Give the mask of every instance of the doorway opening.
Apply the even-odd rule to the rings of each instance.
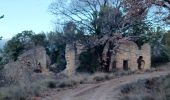
[[[128,60],[123,60],[123,68],[124,70],[128,70]]]
[[[139,70],[143,69],[145,65],[145,61],[143,60],[143,56],[139,56],[138,60],[137,58],[138,68]]]

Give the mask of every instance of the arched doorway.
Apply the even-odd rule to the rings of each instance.
[[[138,68],[139,70],[144,69],[145,63],[144,58],[143,60],[143,56],[139,56],[139,58],[137,60]]]

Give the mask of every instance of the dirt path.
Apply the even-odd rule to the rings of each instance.
[[[41,99],[42,100],[117,100],[119,92],[120,92],[120,87],[123,85],[134,82],[140,79],[147,79],[155,77],[160,77],[162,75],[166,75],[170,73],[170,70],[167,70],[163,71],[157,71],[150,73],[139,74],[135,74],[127,76],[125,76],[118,78],[113,79],[108,81],[95,84],[83,84],[78,86],[74,88],[66,89],[59,91],[55,90],[51,91],[49,96],[46,97]]]

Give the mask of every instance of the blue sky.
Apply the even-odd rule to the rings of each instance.
[[[0,36],[3,36],[3,40],[4,39],[10,38],[16,34],[25,30],[32,30],[37,33],[44,31],[45,32],[51,31],[54,29],[54,25],[53,20],[54,22],[54,17],[48,10],[48,6],[55,0],[0,0],[0,15],[4,14],[5,16],[4,18],[0,20]]]

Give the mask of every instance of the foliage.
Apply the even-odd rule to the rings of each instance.
[[[24,49],[27,50],[31,45],[31,37],[35,34],[31,31],[24,31],[21,33],[19,33],[10,40],[8,41],[7,42],[4,47],[4,51],[9,57],[10,59],[10,57],[14,60],[16,60],[18,56],[22,53]]]
[[[35,46],[39,45],[43,45],[45,44],[45,40],[46,38],[45,34],[41,33],[43,34],[36,34],[32,31],[22,31],[22,32],[15,35],[11,40],[7,41],[7,42],[4,47],[3,51],[8,58],[13,60],[17,60],[17,57],[22,53],[25,51],[30,49],[34,47]]]
[[[64,20],[59,20],[62,21],[73,21],[78,27],[84,26],[88,33],[96,35],[107,34],[112,34],[116,32],[123,32],[134,25],[140,21],[144,21],[148,9],[146,8],[150,6],[150,4],[146,1],[147,2],[143,2],[139,0],[92,0],[94,1],[88,0],[73,0],[69,2],[64,1],[60,1],[56,0],[56,2],[52,3],[50,7],[51,12],[55,15],[64,17],[66,19]]]
[[[4,15],[2,15],[1,17],[0,15],[0,19],[4,18]]]
[[[50,57],[51,61],[51,63],[55,65],[53,68],[51,68],[49,69],[55,72],[58,72],[63,70],[63,68],[64,70],[66,65],[65,54],[65,47],[67,43],[72,43],[76,41],[83,41],[85,36],[84,34],[84,30],[83,28],[77,29],[77,25],[76,27],[75,23],[71,22],[67,22],[67,24],[66,22],[63,28],[63,31],[61,32],[58,31],[54,32],[47,33],[47,39],[48,43],[47,48],[47,52]]]
[[[155,65],[168,62],[170,61],[170,54],[169,56],[170,51],[169,47],[165,45],[165,44],[164,42],[168,40],[166,40],[167,36],[166,33],[163,29],[162,31],[159,27],[154,31],[153,32],[151,36],[150,35],[151,39],[152,40],[150,40],[152,52],[151,51],[152,55],[151,59],[152,61],[152,65]]]
[[[81,53],[79,58],[80,62],[80,65],[77,69],[78,72],[85,72],[92,73],[96,72],[99,68],[100,66],[98,61],[98,57],[96,53],[95,49],[92,50],[90,49],[85,52]]]
[[[124,39],[129,39],[134,41],[138,44],[139,48],[143,43],[147,42],[151,42],[153,51],[152,54],[153,54],[152,58],[156,58],[162,56],[163,54],[166,60],[168,56],[167,54],[168,50],[166,46],[162,45],[162,35],[157,33],[159,32],[154,32],[151,28],[152,25],[148,19],[148,13],[153,4],[156,5],[162,6],[167,8],[167,4],[161,5],[156,1],[152,0],[71,0],[69,3],[64,0],[57,0],[50,5],[50,9],[53,14],[59,16],[63,26],[62,30],[54,32],[47,33],[47,38],[45,33],[36,34],[31,31],[24,31],[18,34],[8,41],[5,46],[3,51],[7,57],[16,60],[19,55],[26,50],[35,47],[33,46],[41,45],[46,47],[47,52],[53,64],[57,65],[53,70],[57,70],[57,68],[64,69],[66,64],[65,57],[65,45],[68,43],[72,43],[76,41],[81,42],[85,40],[84,44],[89,46],[89,43],[92,49],[81,55],[80,59],[82,64],[79,70],[83,68],[86,70],[90,68],[90,72],[94,72],[98,68],[89,66],[95,66],[104,67],[106,63],[108,66],[112,66],[110,61],[112,61],[115,59],[112,59],[115,53],[120,41]],[[101,46],[99,51],[94,47]],[[90,61],[86,61],[86,58],[92,59]],[[168,1],[162,0],[166,3]],[[61,20],[62,16],[64,20]],[[90,55],[95,55],[93,57]],[[96,61],[92,60],[95,59]]]
[[[46,46],[46,41],[47,43],[46,38],[46,34],[44,33],[40,33],[38,34],[34,34],[31,38],[31,39],[35,46],[39,45],[42,46]]]
[[[123,34],[124,37],[132,37],[132,39],[140,48],[144,43],[148,43],[152,38],[151,34],[152,36],[152,28],[151,24],[147,24],[143,22],[139,22],[141,23],[138,23],[138,25],[135,25],[128,30],[128,31]]]
[[[113,66],[111,62],[112,61],[114,61],[114,57],[116,53],[116,50],[119,44],[119,41],[131,38],[139,35],[140,40],[138,39],[137,41],[142,41],[143,43],[143,37],[145,39],[144,35],[141,40],[141,34],[149,35],[141,32],[148,30],[143,28],[147,26],[148,22],[147,17],[148,9],[151,5],[148,1],[138,0],[85,0],[73,0],[69,2],[61,1],[57,1],[51,4],[50,8],[52,13],[55,15],[64,17],[64,23],[66,20],[66,22],[70,21],[76,23],[74,24],[70,23],[68,24],[72,27],[70,28],[73,33],[76,25],[79,30],[81,26],[85,27],[85,32],[87,32],[83,34],[88,34],[90,38],[88,38],[89,42],[86,43],[86,45],[89,44],[91,48],[98,46],[102,47],[100,54],[98,54],[97,60],[100,60],[98,64],[104,68],[108,67],[109,66]],[[135,32],[139,31],[139,29],[142,29],[138,35],[134,35]],[[74,39],[74,35],[69,36]],[[130,33],[132,30],[132,34]],[[147,41],[149,40],[147,39],[145,40]],[[141,45],[141,43],[138,44]],[[124,34],[126,33],[127,35]]]
[[[168,46],[169,48],[170,46],[170,31],[169,31],[167,32],[166,32],[164,36],[162,41],[164,45]]]
[[[47,53],[49,56],[51,60],[51,64],[56,66],[52,66],[54,67],[49,69],[52,70],[50,71],[57,72],[64,69],[66,64],[65,57],[65,38],[63,34],[59,32],[49,32],[51,33],[47,33],[47,41],[48,41],[47,45],[48,43],[47,48]]]
[[[65,43],[71,43],[77,41],[82,41],[85,37],[85,32],[83,31],[85,31],[83,27],[78,28],[78,26],[76,25],[77,24],[71,21],[68,22],[67,21],[64,25],[63,30],[63,34],[65,41]]]

